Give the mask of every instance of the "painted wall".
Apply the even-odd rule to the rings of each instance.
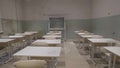
[[[0,15],[1,19],[0,17],[1,21],[2,25],[1,23],[4,33],[5,34],[12,34],[19,31],[19,32],[23,30],[19,27],[18,21],[19,22],[21,19],[22,21],[22,4],[23,0],[0,0]]]
[[[66,28],[65,33],[66,35],[64,36],[68,39],[75,39],[76,37],[75,33],[74,32],[75,30],[79,30],[82,29],[87,30],[91,32],[92,31],[91,28],[91,21],[93,20],[89,19],[77,19],[79,20],[75,19],[77,20],[65,20],[65,24]],[[22,27],[24,31],[39,31],[39,36],[43,36],[44,35],[48,32],[48,25],[49,21],[43,20],[42,21],[38,20],[31,20],[27,21],[23,21],[22,24],[23,27]]]
[[[39,36],[41,36],[45,35],[48,31],[48,21],[42,20],[43,21],[37,20],[30,20],[28,21],[22,21],[22,26],[23,32],[26,31],[38,31],[39,32]]]
[[[0,0],[1,8],[1,10],[2,18],[9,19],[16,19],[16,13],[15,4],[15,0]]]
[[[93,22],[95,26],[94,25],[93,30],[96,34],[100,34],[106,37],[111,37],[112,38],[119,39],[120,41],[120,29],[119,31],[120,27],[119,28],[120,24],[120,15],[115,15],[117,16],[103,17],[105,18],[94,19]]]
[[[17,17],[20,18],[22,18],[21,14],[22,16],[22,6],[21,8],[22,4],[22,0],[0,0],[0,7],[1,5],[0,10],[2,17],[2,18],[9,19],[17,19]]]
[[[93,0],[93,4],[92,2],[93,6],[92,5],[93,9],[92,7],[93,11],[92,9],[92,14],[93,16],[91,17],[96,18],[104,17],[108,16],[119,15],[120,13],[120,7],[119,9],[120,4],[120,0]]]
[[[91,9],[93,9],[92,13],[93,17],[92,15],[93,21],[92,19],[93,24],[92,27],[92,31],[97,34],[100,34],[106,37],[111,37],[117,39],[119,39],[120,41],[120,30],[119,32],[120,26],[119,28],[120,24],[119,25],[120,21],[120,7],[119,9],[120,3],[119,5],[120,1],[120,0],[93,0],[93,8]]]
[[[23,11],[24,11],[23,15],[24,13],[24,18],[22,18],[26,21],[23,24],[24,27],[25,25],[24,31],[34,30],[43,29],[42,31],[45,30],[42,35],[46,33],[48,30],[48,25],[47,25],[49,22],[49,17],[54,16],[52,17],[57,17],[61,16],[65,18],[66,34],[67,38],[72,39],[70,38],[75,38],[75,36],[74,31],[76,30],[85,29],[89,31],[91,30],[90,27],[91,25],[90,24],[91,20],[88,18],[91,18],[91,10],[92,10],[91,8],[92,4],[91,6],[91,1],[89,0],[49,0],[51,1],[47,0],[25,0],[24,2],[24,6]]]
[[[40,31],[43,33],[41,35],[45,34],[48,30],[48,25],[49,21],[48,20],[50,16],[54,16],[56,17],[61,16],[65,17],[66,30],[66,34],[67,38],[74,38],[75,36],[74,32],[72,31],[83,29],[93,32],[97,34],[100,34],[106,37],[112,37],[118,39],[119,39],[120,34],[119,32],[119,28],[120,10],[119,5],[120,7],[120,0],[50,0],[52,1],[46,0],[0,0],[0,15],[2,20],[2,24],[6,27],[5,32],[8,33],[21,32],[25,31],[36,30]],[[13,25],[10,26],[9,27],[10,22]],[[11,26],[12,26],[14,27],[12,28]],[[89,19],[92,18],[94,19]]]
[[[15,20],[23,18],[22,17],[22,4],[23,0],[0,0],[0,7],[1,17],[5,19],[14,19]]]
[[[92,26],[91,22],[93,21],[90,19],[79,19],[77,20],[67,20],[65,21],[66,27],[66,38],[69,39],[76,39],[78,37],[74,32],[74,31],[83,29],[84,30],[88,30],[86,31],[92,32],[91,26]]]
[[[61,16],[65,17],[65,20],[78,19],[89,19],[91,16],[91,1],[89,0],[25,0],[24,3],[24,10],[25,18],[23,19],[28,20],[48,20],[49,18],[49,16]]]
[[[46,0],[0,0],[0,14],[2,21],[3,29],[5,34],[14,34],[16,32],[20,32],[36,30],[37,30],[43,34],[39,34],[41,35],[45,34],[48,30],[48,26],[49,20],[48,22],[49,16],[54,16],[56,17],[61,16],[65,18],[66,29],[67,29],[66,31],[70,33],[66,33],[68,38],[74,38],[72,37],[76,35],[74,35],[73,30],[79,30],[83,28],[83,26],[85,30],[86,29],[91,26],[88,24],[87,26],[88,21],[84,22],[83,19],[89,19],[91,16],[91,1],[89,0],[57,0],[50,0],[52,1]],[[76,24],[73,28],[73,25],[75,22]],[[74,28],[77,27],[79,28]],[[71,30],[73,31],[70,31]]]

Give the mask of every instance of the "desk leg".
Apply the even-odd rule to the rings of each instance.
[[[89,50],[90,58],[92,58],[93,48],[92,44],[93,45],[92,43],[89,43],[90,47],[89,49],[91,50]]]
[[[3,63],[5,63],[9,62],[12,58],[11,55],[12,57],[12,50],[13,52],[12,47],[8,41],[8,48],[7,46],[8,56],[7,60],[8,58],[8,60]]]
[[[92,46],[92,51],[91,55],[92,53],[91,57],[92,59],[96,56],[94,56],[95,52],[95,47],[93,43]]]
[[[82,48],[81,43],[81,38],[79,37],[78,41],[79,39],[79,46],[77,46],[81,49]]]
[[[9,60],[11,58],[12,52],[13,51],[12,46],[9,42],[8,45],[8,49],[9,47],[8,51],[9,51]],[[10,52],[9,50],[10,49]]]
[[[111,68],[112,62],[112,54],[110,54],[108,65],[108,68]]]
[[[80,50],[83,46],[83,44],[82,37],[78,36],[79,46],[78,46]]]
[[[29,60],[31,60],[31,57],[29,56],[26,58]]]
[[[112,68],[115,68],[116,59],[116,55],[114,55],[113,58],[113,64]]]
[[[51,58],[51,63],[53,63],[49,65],[53,68],[56,68],[56,66],[58,62],[57,58]]]

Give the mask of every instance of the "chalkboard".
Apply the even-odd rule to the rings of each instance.
[[[51,17],[49,18],[50,22],[50,28],[64,28],[64,17],[60,17],[54,18],[56,17]]]

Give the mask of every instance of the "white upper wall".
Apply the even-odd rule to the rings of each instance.
[[[24,8],[23,4],[23,0],[16,0],[16,10],[17,14],[16,12],[17,16],[16,14],[18,20],[22,20],[23,18],[23,6]]]
[[[96,18],[98,18],[103,17],[116,15],[120,15],[120,0],[93,0],[93,4],[92,2],[93,6],[92,10],[93,8],[92,14],[93,16],[91,17]]]
[[[16,19],[16,15],[15,2],[14,0],[0,0],[1,6],[1,14],[2,16],[0,17],[7,19]]]
[[[67,19],[88,19],[92,17],[93,18],[98,18],[103,17],[116,15],[120,15],[120,7],[119,9],[120,4],[120,0],[0,0],[0,16],[1,18],[10,19],[18,19],[22,20],[20,19],[29,20],[48,20],[49,18],[49,16],[64,16],[66,20]]]
[[[14,20],[19,19],[23,18],[22,17],[22,6],[21,8],[22,3],[19,1],[23,1],[21,0],[0,0],[0,10],[1,18],[8,19],[16,19]],[[17,9],[16,10],[16,8],[17,8]],[[17,11],[17,12],[16,13],[16,11]]]
[[[91,2],[91,0],[25,0],[24,3],[24,19],[27,20],[48,20],[49,18],[49,16],[64,16],[66,20],[67,19],[87,19],[91,18],[91,5],[92,7]]]

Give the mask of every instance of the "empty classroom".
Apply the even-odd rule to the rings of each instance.
[[[0,68],[120,68],[120,14],[120,0],[0,0]]]

